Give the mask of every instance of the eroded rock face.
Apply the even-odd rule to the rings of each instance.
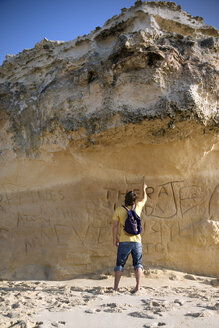
[[[218,256],[219,234],[218,124],[219,116],[217,105],[218,66],[218,32],[215,28],[205,25],[200,17],[192,17],[173,3],[159,2],[142,3],[138,1],[132,8],[126,9],[89,34],[69,42],[53,42],[45,39],[29,49],[15,56],[9,56],[0,68],[0,168],[0,251],[1,255],[0,278],[67,279],[76,275],[114,266],[116,249],[112,247],[112,215],[115,207],[122,204],[126,190],[135,189],[141,199],[141,184],[144,178],[148,185],[148,201],[142,215],[144,230],[142,234],[145,264],[156,264],[200,274],[217,275],[219,268]]]

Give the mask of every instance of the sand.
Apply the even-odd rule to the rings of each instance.
[[[169,270],[157,269],[149,269],[144,272],[141,291],[137,293],[132,293],[135,282],[134,274],[128,267],[121,281],[119,292],[113,292],[113,272],[104,272],[93,275],[85,276],[73,280],[63,281],[0,281],[0,328],[13,327],[31,328],[36,327],[42,328],[50,327],[105,328],[112,327],[116,328],[139,327],[162,327],[174,328],[181,327],[214,328],[219,327],[219,281],[214,278],[198,276]]]

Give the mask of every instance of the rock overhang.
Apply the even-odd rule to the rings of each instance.
[[[193,17],[183,11],[173,3],[137,1],[134,7],[122,10],[122,14],[112,18],[99,28],[89,34],[67,42],[43,40],[30,49],[7,59],[0,68],[0,135],[2,147],[0,153],[0,212],[3,250],[10,250],[11,257],[3,257],[1,275],[7,277],[25,277],[25,268],[30,268],[29,277],[33,277],[35,268],[40,267],[40,272],[50,272],[50,277],[60,279],[95,270],[104,266],[112,265],[111,241],[109,232],[112,212],[122,201],[126,191],[135,188],[140,198],[140,185],[145,175],[149,185],[148,202],[143,214],[144,224],[143,245],[149,262],[198,273],[214,275],[219,270],[216,262],[218,241],[218,170],[218,30],[204,24],[202,19]],[[83,223],[83,230],[77,229],[80,219]],[[83,256],[79,259],[76,253],[79,248]],[[208,257],[209,246],[214,257]]]

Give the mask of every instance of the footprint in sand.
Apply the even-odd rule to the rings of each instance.
[[[216,279],[211,281],[211,285],[215,287],[219,287],[219,279]]]
[[[200,312],[194,313],[189,312],[184,315],[187,316],[195,318],[208,317],[212,316],[212,313],[208,311],[204,311]]]
[[[154,323],[156,322],[153,323],[150,325],[147,324],[142,327],[147,328],[154,328],[164,326],[166,326],[166,323],[162,322]],[[169,326],[168,326],[169,328],[171,327]]]
[[[187,274],[183,276],[185,278],[183,279],[193,280],[197,280],[194,275],[188,274]]]
[[[152,315],[146,313],[142,311],[138,312],[135,312],[129,313],[130,316],[140,318],[149,319],[153,320],[151,319],[156,319],[156,317]]]
[[[90,308],[85,310],[86,313],[93,313],[91,314],[98,312],[102,312],[100,311],[111,313],[121,313],[129,307],[133,305],[126,304],[122,305],[119,305],[115,303],[108,303],[106,304],[102,304],[99,309]]]
[[[99,312],[101,312],[101,310],[99,309],[87,309],[86,308],[85,313],[92,314]]]

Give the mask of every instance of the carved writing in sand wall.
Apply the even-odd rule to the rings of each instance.
[[[3,186],[0,193],[0,240],[9,243],[13,240],[23,244],[23,251],[27,255],[40,249],[51,248],[55,247],[61,250],[67,247],[73,251],[77,249],[87,249],[95,251],[98,247],[110,249],[112,236],[111,229],[113,210],[123,203],[125,194],[129,190],[135,190],[139,200],[142,196],[141,185],[143,180],[135,181],[126,179],[118,189],[112,186],[108,187],[102,187],[102,201],[100,202],[89,199],[90,189],[88,195],[85,188],[85,202],[80,197],[74,202],[75,197],[71,196],[76,187],[70,184],[43,190],[27,190],[22,186],[17,186],[12,184]],[[200,184],[189,183],[182,180],[174,180],[161,183],[150,183],[147,188],[148,200],[142,214],[143,228],[142,241],[149,254],[167,252],[170,245],[176,238],[193,240],[194,232],[194,222],[205,219],[211,219],[218,220],[219,206],[218,202],[219,184],[215,185],[210,192],[206,193],[206,187]]]
[[[194,208],[197,208],[201,206],[205,203],[207,199],[206,194],[203,187],[199,185],[189,185],[184,186],[184,181],[171,181],[165,183],[151,186],[151,185],[148,186],[147,191],[148,198],[143,214],[149,217],[153,217],[163,219],[169,219],[179,217],[183,218],[186,214]],[[113,209],[123,203],[126,192],[131,189],[136,191],[138,198],[141,193],[140,188],[131,188],[134,184],[128,183],[126,190],[119,190],[108,188],[106,192],[106,198],[109,203],[113,203]]]
[[[143,226],[142,241],[149,255],[150,254],[164,252],[168,252],[171,242],[173,242],[177,239],[183,241],[193,241],[195,231],[194,222],[216,216],[213,213],[219,212],[218,196],[219,188],[219,184],[214,188],[212,193],[206,193],[206,187],[200,184],[191,184],[191,185],[183,180],[174,180],[159,184],[150,184],[147,189],[148,200],[142,212],[142,220]],[[135,182],[131,183],[130,181],[126,185],[125,189],[118,190],[110,188],[106,191],[106,197],[108,204],[112,204],[113,208],[115,208],[123,203],[125,194],[129,190],[135,190],[141,197],[141,187],[136,187],[142,184],[142,181]]]

